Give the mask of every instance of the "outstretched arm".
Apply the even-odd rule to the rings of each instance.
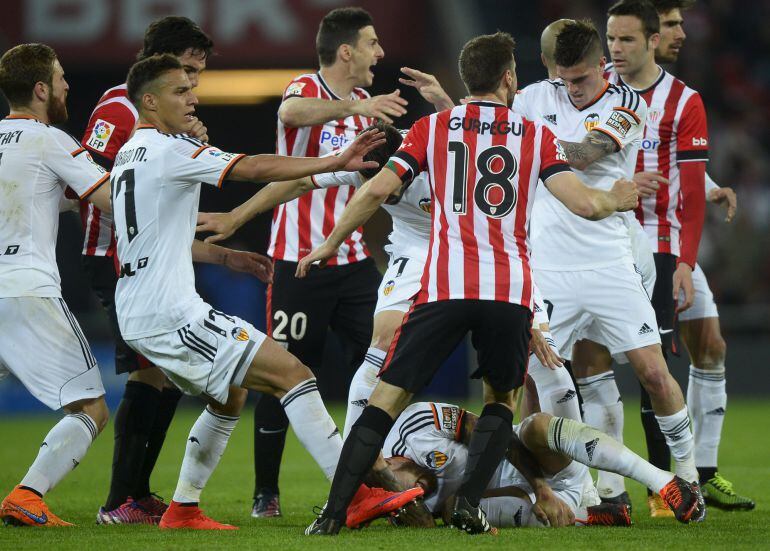
[[[626,211],[635,208],[638,202],[638,192],[634,182],[627,180],[617,180],[610,192],[588,187],[572,172],[560,172],[547,179],[545,184],[551,193],[571,211],[579,216],[592,220],[600,220],[617,211]]]
[[[565,155],[570,166],[579,170],[584,170],[592,163],[604,157],[620,150],[620,146],[616,140],[608,134],[597,130],[591,130],[584,138],[581,142],[572,142],[559,140]]]
[[[272,283],[273,268],[272,261],[268,258],[257,253],[235,250],[203,242],[199,240],[194,240],[192,246],[192,257],[194,261],[205,263],[223,265],[234,271],[248,273],[256,277],[265,283]]]

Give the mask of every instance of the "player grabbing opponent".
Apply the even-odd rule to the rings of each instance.
[[[50,125],[66,123],[67,117],[66,100],[69,88],[55,52],[44,44],[22,44],[7,51],[0,60],[0,89],[10,105],[10,115],[0,122],[0,276],[0,371],[13,373],[35,397],[51,409],[63,409],[66,414],[45,437],[36,458],[20,483],[0,504],[0,515],[5,523],[33,526],[70,526],[49,510],[43,499],[82,459],[93,441],[107,423],[108,413],[98,366],[77,321],[61,297],[61,288],[55,253],[60,204],[66,186],[104,210],[110,208],[108,173],[97,165],[73,137]]]

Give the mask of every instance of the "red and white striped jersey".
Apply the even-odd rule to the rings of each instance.
[[[100,99],[91,115],[81,143],[105,168],[110,169],[118,151],[129,139],[138,119],[138,114],[136,109],[127,98],[126,83],[106,90]],[[114,256],[116,244],[112,218],[87,201],[81,201],[80,212],[85,234],[82,254],[89,256]]]
[[[333,188],[313,190],[299,198],[281,205],[274,210],[268,254],[275,259],[296,262],[323,243],[334,227],[339,217],[355,191],[353,187],[342,186]],[[354,115],[343,119],[330,121],[322,125],[303,127],[287,127],[278,118],[277,135],[277,153],[281,155],[319,157],[344,147],[361,131],[372,124],[371,118]],[[340,100],[324,81],[319,73],[299,75],[288,85],[283,96],[283,101],[293,98],[318,98],[332,101]],[[338,256],[329,261],[329,265],[342,265],[362,260],[368,257],[369,253],[363,241],[362,228],[358,228],[339,249]],[[356,100],[370,98],[369,93],[360,88],[355,88],[347,99]]]
[[[416,122],[388,164],[403,180],[408,181],[424,170],[428,171],[432,196],[432,230],[429,254],[416,303],[455,299],[494,300],[520,304],[531,310],[533,290],[529,246],[527,236],[530,214],[538,179],[545,181],[555,174],[570,170],[552,132],[541,124],[525,119],[502,104],[484,101],[473,101],[468,104],[425,117]]]
[[[709,159],[707,123],[705,110],[700,94],[661,68],[659,77],[652,86],[644,90],[636,90],[648,104],[646,124],[644,135],[637,159],[636,171],[659,171],[670,181],[670,185],[662,185],[654,198],[641,198],[635,214],[651,241],[654,252],[672,254],[680,257],[680,261],[695,266],[705,211],[705,163]],[[610,65],[607,74],[608,81],[628,87]],[[694,163],[687,166],[682,163]]]

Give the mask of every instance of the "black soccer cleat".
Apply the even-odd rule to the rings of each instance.
[[[609,503],[626,505],[630,513],[632,510],[632,504],[628,493],[629,492],[625,491],[620,494],[610,497],[600,497],[602,503]]]
[[[697,483],[690,483],[676,475],[660,492],[661,496],[674,513],[677,520],[683,523],[696,522],[702,522],[706,515],[706,508],[704,499]]]
[[[480,507],[473,507],[464,497],[456,496],[454,507],[451,517],[451,524],[455,527],[469,534],[474,534],[487,533],[496,534],[497,530],[490,525],[487,520],[484,511]]]
[[[324,535],[329,536],[338,535],[343,523],[335,519],[318,516],[305,530],[305,535]]]

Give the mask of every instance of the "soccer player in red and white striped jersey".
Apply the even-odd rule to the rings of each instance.
[[[307,534],[336,534],[344,521],[346,508],[361,480],[375,462],[383,442],[395,420],[414,394],[422,389],[460,341],[470,332],[480,361],[474,377],[484,378],[486,405],[471,437],[464,481],[455,500],[452,524],[470,533],[491,531],[478,502],[512,437],[513,390],[521,385],[526,371],[532,310],[532,283],[527,231],[531,206],[539,178],[572,211],[587,218],[601,219],[619,210],[629,210],[636,205],[636,185],[620,180],[609,192],[585,187],[572,173],[552,132],[538,122],[528,121],[510,110],[517,87],[512,37],[504,32],[475,38],[466,44],[460,56],[460,73],[471,96],[470,103],[420,119],[408,133],[402,145],[383,170],[358,191],[325,244],[302,260],[297,273],[303,276],[314,261],[326,262],[335,256],[338,245],[389,196],[423,171],[428,171],[433,198],[430,252],[416,304],[395,336],[378,383],[366,407],[346,439],[325,510],[307,530]]]
[[[296,263],[326,239],[355,190],[349,186],[318,189],[274,209],[268,253],[275,261],[273,283],[268,287],[267,318],[268,334],[323,377],[322,361],[329,327],[342,338],[351,367],[342,369],[348,374],[363,361],[368,351],[373,328],[372,323],[380,275],[364,243],[361,227],[347,237],[328,271],[315,273],[305,280],[295,279]],[[374,76],[372,69],[384,57],[370,14],[361,8],[339,8],[328,13],[320,23],[316,44],[320,68],[318,73],[299,75],[287,86],[278,113],[277,154],[294,156],[322,156],[341,149],[376,118],[388,122],[405,113],[405,102],[398,92],[372,97],[364,89],[372,84]],[[278,400],[270,396],[261,396],[256,406],[254,432],[255,446],[255,487],[252,517],[280,516],[278,477],[288,421]]]
[[[81,215],[85,232],[83,251],[83,265],[91,281],[91,286],[108,313],[116,342],[115,357],[116,373],[129,373],[123,398],[115,414],[115,447],[109,495],[96,516],[99,524],[156,522],[166,507],[150,493],[149,479],[181,395],[177,389],[164,384],[165,377],[162,372],[128,346],[121,336],[115,312],[114,295],[118,277],[116,246],[112,217],[84,200],[81,204]],[[127,97],[126,83],[106,90],[91,115],[81,143],[104,168],[111,169],[117,152],[133,134],[138,116],[137,110]],[[160,53],[169,53],[179,58],[193,86],[197,86],[199,74],[205,69],[207,58],[213,46],[211,40],[195,23],[184,17],[165,17],[151,24],[145,34],[144,45],[138,57],[145,58]],[[190,133],[205,140],[205,127],[196,120]]]

